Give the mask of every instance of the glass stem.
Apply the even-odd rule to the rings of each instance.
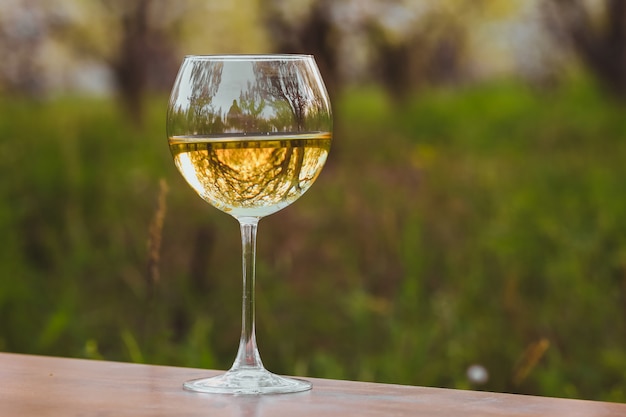
[[[230,371],[244,369],[264,369],[257,347],[255,331],[255,268],[257,227],[259,218],[255,217],[242,217],[237,219],[240,224],[242,243],[243,288],[242,307],[242,331],[237,356]]]

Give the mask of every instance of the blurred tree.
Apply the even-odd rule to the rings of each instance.
[[[403,101],[409,93],[425,84],[444,84],[455,83],[463,77],[464,70],[464,56],[467,51],[467,35],[464,21],[454,14],[435,9],[431,9],[400,36],[387,28],[376,16],[372,16],[365,25],[373,56],[371,60],[372,71],[397,100]]]
[[[175,43],[176,34],[187,11],[187,2],[180,3],[161,0],[102,0],[98,3],[91,6],[98,10],[90,10],[89,16],[97,15],[104,24],[100,29],[104,34],[95,30],[91,21],[84,20],[70,27],[65,33],[65,40],[84,56],[89,56],[106,64],[111,70],[120,96],[131,119],[138,124],[142,123],[143,105],[143,98],[147,90],[165,90],[170,87],[178,66]]]
[[[0,53],[3,58],[0,67],[0,90],[9,93],[21,93],[33,96],[39,95],[45,90],[46,76],[41,65],[40,59],[46,39],[54,32],[67,23],[63,15],[47,3],[40,5],[35,1],[29,0],[24,0],[5,5],[0,15]]]
[[[184,18],[189,15],[194,0],[175,2],[163,0],[103,0],[96,2],[65,1],[61,6],[41,0],[17,0],[0,7],[0,50],[4,61],[0,65],[0,88],[6,91],[32,95],[40,95],[56,87],[50,76],[52,67],[60,65],[64,77],[71,78],[79,62],[95,62],[109,69],[125,107],[126,111],[135,122],[142,122],[142,97],[148,89],[163,90],[170,87],[178,65],[175,46]]]
[[[276,53],[305,53],[314,55],[328,90],[331,96],[336,89],[339,77],[339,68],[337,56],[336,28],[332,16],[333,7],[339,2],[331,0],[320,0],[314,1],[306,7],[302,7],[299,12],[285,9],[285,2],[278,0],[268,0],[261,9],[264,21]],[[302,2],[298,2],[298,6],[303,6]],[[302,13],[303,8],[306,12]]]
[[[154,90],[162,91],[170,88],[180,61],[179,50],[184,49],[184,53],[233,53],[258,52],[267,50],[265,34],[258,23],[260,0],[234,0],[227,2],[199,0],[98,0],[94,1],[70,0],[51,2],[44,0],[10,0],[0,2],[0,53],[4,57],[0,62],[0,90],[35,95],[51,92],[84,91],[104,93],[117,90],[126,104],[127,111],[139,119],[141,114],[141,95],[147,91]]]
[[[444,0],[437,2],[398,0],[301,0],[293,2],[286,2],[279,0],[266,0],[262,10],[267,30],[276,52],[292,52],[314,54],[331,93],[339,87],[365,81],[379,83],[400,101],[418,88],[428,84],[454,84],[468,78],[469,70],[470,41],[475,28],[487,21],[491,21],[519,12],[522,2],[512,1],[503,6],[499,3],[480,1],[470,3],[460,0]]]
[[[292,52],[309,53],[315,56],[323,76],[331,93],[344,81],[353,81],[356,75],[365,75],[366,79],[379,81],[396,97],[402,96],[413,89],[424,80],[442,82],[456,79],[461,71],[465,34],[461,19],[455,19],[454,13],[444,13],[444,7],[426,6],[409,6],[405,0],[372,0],[362,1],[344,0],[340,1],[324,0],[298,1],[299,10],[290,9],[286,2],[278,0],[269,0],[264,9],[264,20],[276,51],[286,53]],[[356,69],[352,61],[359,62],[359,55],[365,55],[366,71]],[[412,24],[411,30],[404,29]],[[348,67],[352,72],[345,72]]]
[[[516,49],[513,44],[520,41],[519,36],[515,41],[510,33],[515,30],[515,18],[520,19],[535,6],[522,0],[510,0],[506,2],[450,0],[413,2],[402,0],[379,0],[378,6],[369,11],[363,20],[363,29],[370,51],[370,70],[400,102],[417,89],[430,85],[455,85],[470,80],[474,74],[477,57],[489,56],[489,64],[479,63],[483,70],[492,71],[498,66],[500,58],[493,53],[497,46],[507,50],[508,59],[515,59]],[[517,67],[508,69],[516,72]]]
[[[112,12],[116,13],[121,22],[121,38],[118,52],[113,58],[111,63],[116,81],[121,95],[133,120],[140,122],[142,118],[142,99],[147,86],[149,69],[171,59],[173,48],[167,46],[167,38],[160,29],[151,22],[149,16],[150,9],[154,4],[154,0],[137,0],[130,2],[126,1],[118,5],[123,6],[116,9],[115,4],[111,2],[103,2]]]
[[[582,0],[546,0],[544,8],[548,23],[553,34],[565,45],[571,46],[573,50],[587,68],[599,81],[607,91],[621,98],[626,100],[626,2],[622,0],[603,0],[599,4],[597,1],[592,3]]]

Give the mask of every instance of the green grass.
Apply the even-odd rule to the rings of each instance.
[[[313,188],[290,208],[262,220],[258,231],[257,332],[263,361],[273,371],[292,374],[626,402],[626,192],[626,121],[622,109],[582,82],[541,94],[513,82],[450,91],[430,90],[398,107],[376,88],[349,92],[335,102],[335,140],[327,166]],[[177,174],[167,148],[164,129],[165,99],[151,98],[144,128],[134,128],[120,115],[115,102],[82,98],[36,103],[17,99],[0,101],[0,232],[3,237],[0,259],[0,350],[223,369],[231,365],[240,333],[240,242],[237,221],[202,202]],[[480,363],[490,372],[484,386],[467,380],[466,369]],[[162,229],[152,226],[157,215],[164,216]],[[160,251],[155,251],[156,238],[161,238]]]

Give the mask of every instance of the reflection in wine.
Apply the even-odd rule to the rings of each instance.
[[[170,138],[169,144],[176,164],[184,177],[202,198],[219,209],[235,216],[264,216],[275,212],[287,206],[300,197],[312,184],[319,174],[326,160],[330,147],[331,135],[326,132],[288,135],[283,133],[279,135],[239,136],[180,136]]]

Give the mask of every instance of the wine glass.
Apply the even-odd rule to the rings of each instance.
[[[293,203],[313,184],[325,163],[331,145],[332,117],[328,95],[315,61],[311,55],[252,55],[188,56],[184,58],[173,87],[167,113],[167,131],[170,149],[178,170],[193,189],[207,202],[238,220],[242,238],[243,280],[242,331],[237,355],[230,370],[215,377],[194,380],[183,383],[185,389],[198,392],[244,394],[282,393],[306,391],[312,387],[308,381],[275,375],[264,368],[257,347],[255,332],[255,263],[257,224],[262,217],[272,214]]]

